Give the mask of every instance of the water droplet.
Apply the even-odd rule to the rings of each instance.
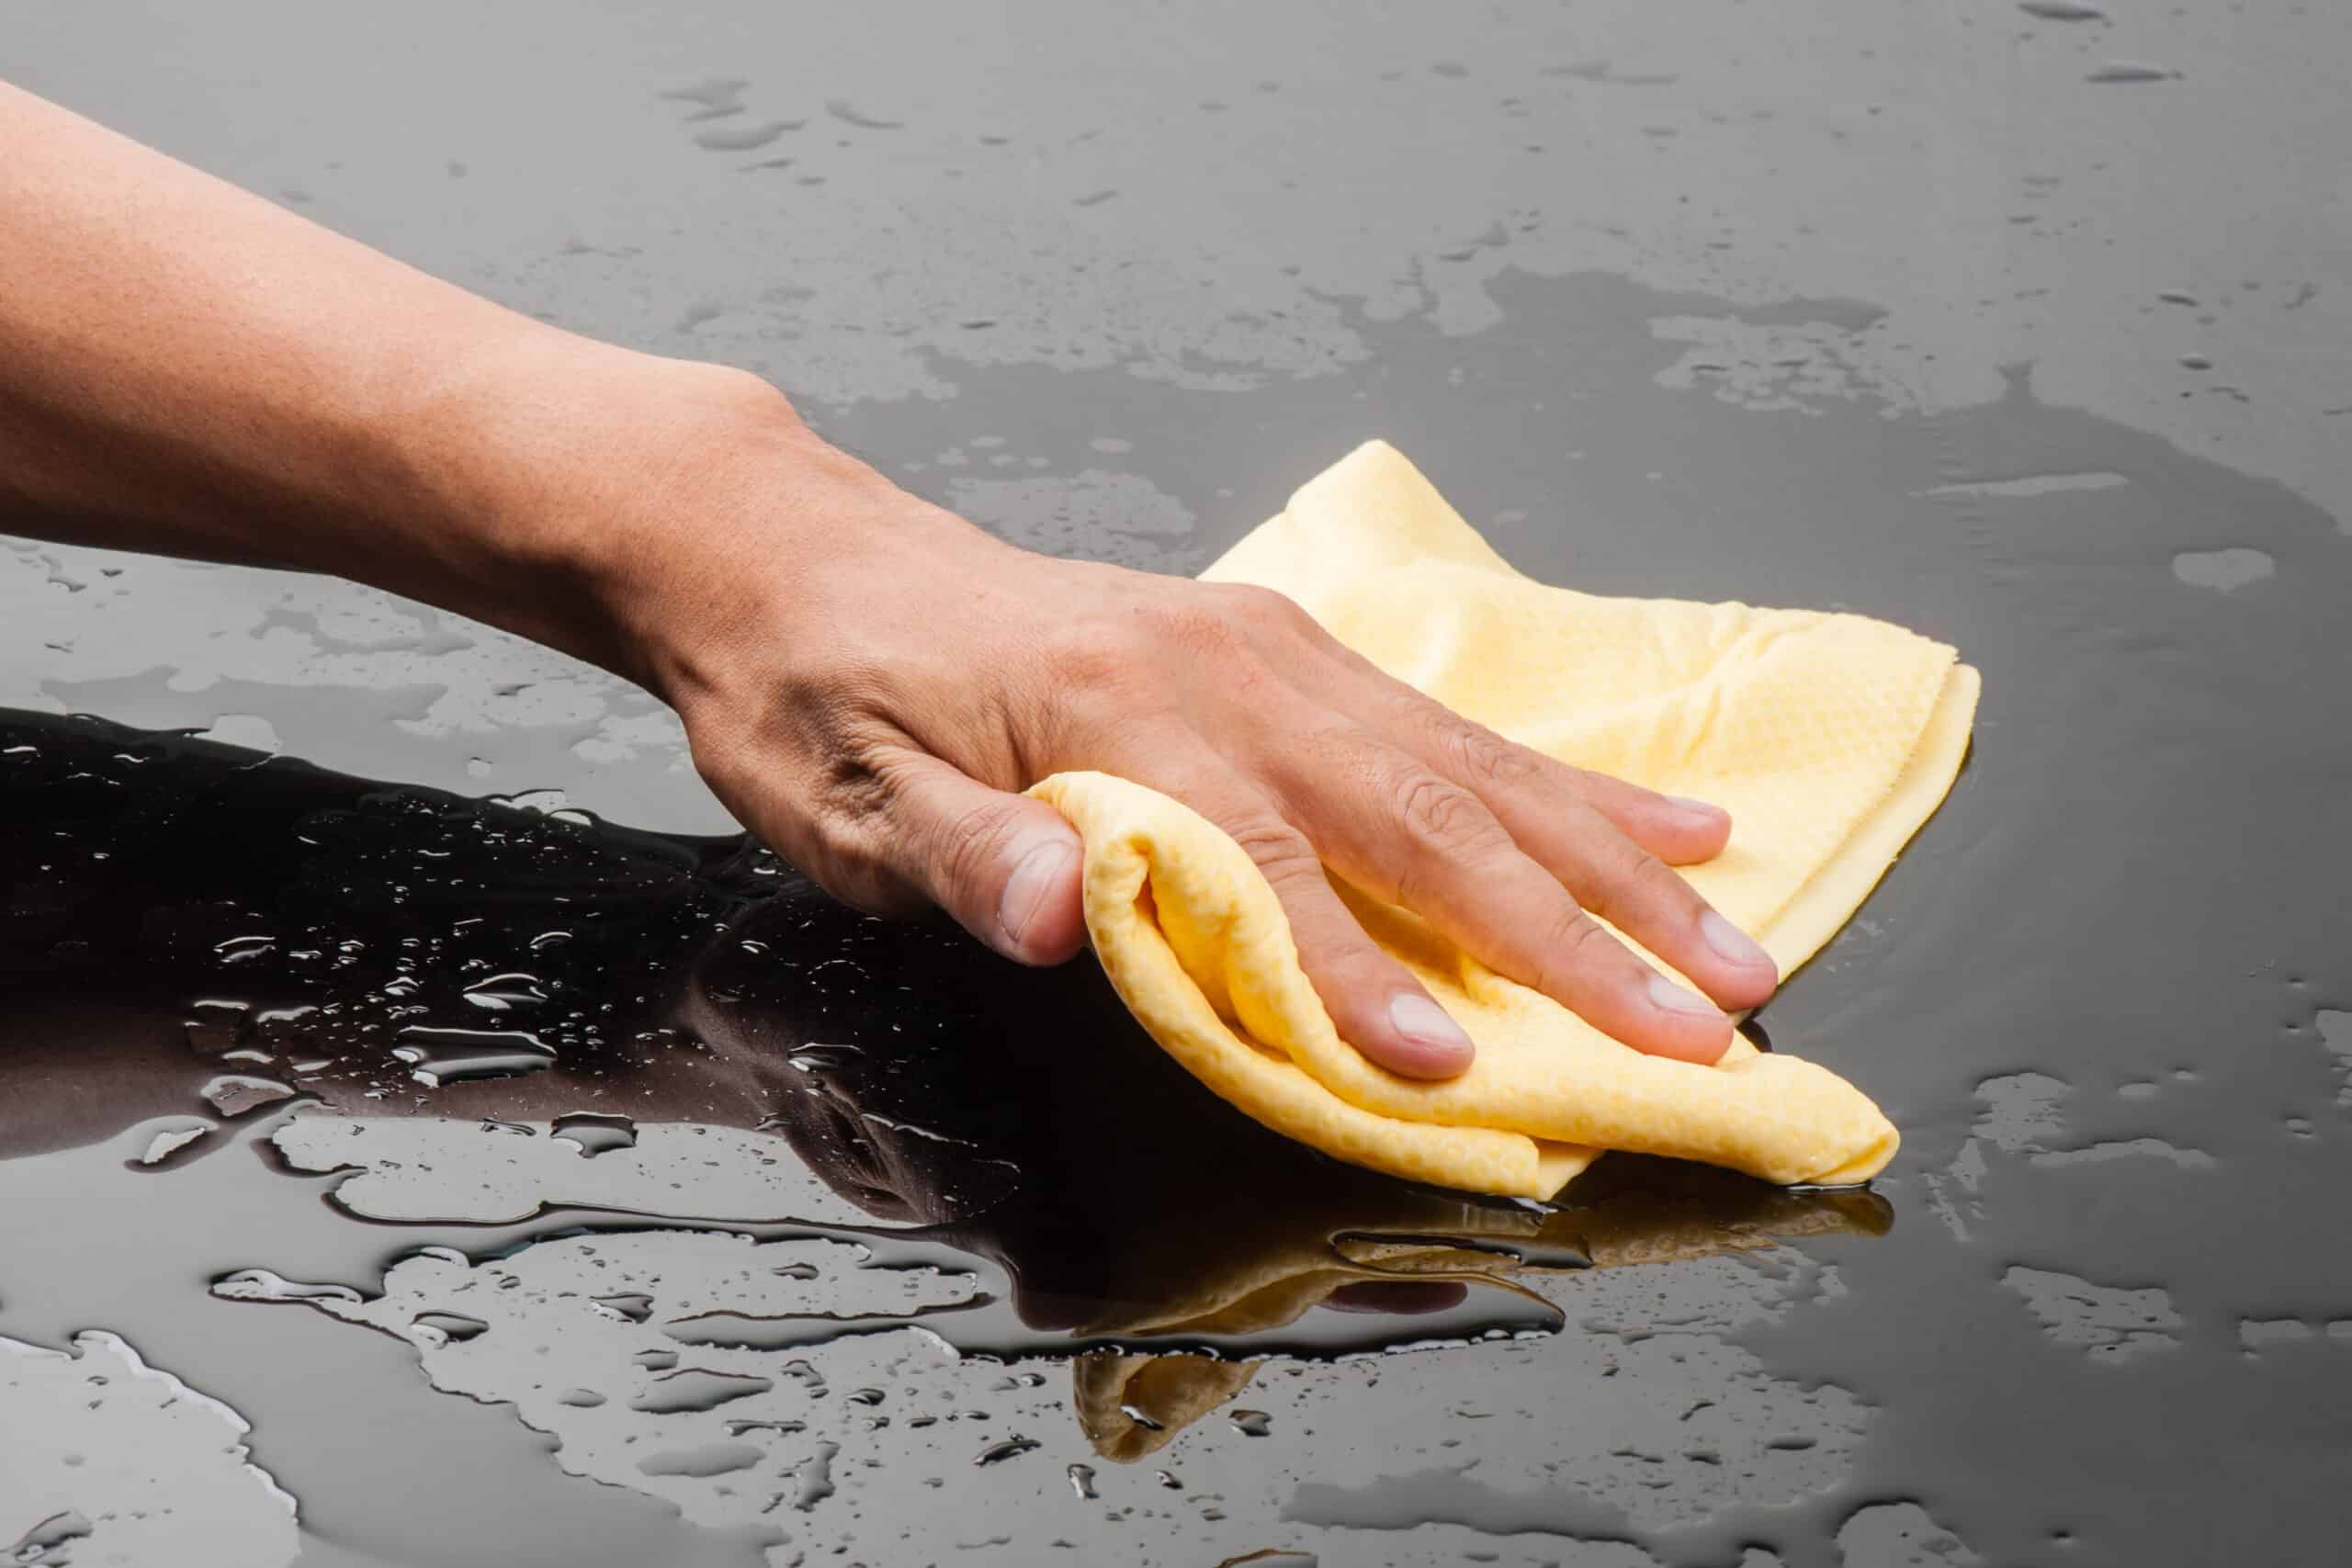
[[[1923,496],[1978,496],[2000,499],[2031,499],[2050,494],[2106,490],[2129,484],[2125,476],[2102,470],[2027,475],[1994,479],[1955,481],[1912,492]]]
[[[490,1011],[503,1012],[517,1007],[530,1007],[545,1003],[549,998],[538,977],[523,972],[509,972],[491,976],[468,986],[462,994],[467,1003]]]
[[[861,113],[844,100],[837,98],[826,101],[825,107],[828,113],[842,122],[861,129],[878,130],[892,130],[903,128],[903,121],[883,119]]]
[[[1095,1473],[1094,1468],[1085,1463],[1074,1462],[1068,1466],[1067,1474],[1077,1498],[1083,1501],[1098,1499],[1099,1495],[1093,1484]]]
[[[811,1044],[792,1052],[786,1058],[787,1066],[805,1074],[838,1070],[847,1066],[851,1057],[858,1054],[854,1046]]]
[[[137,1163],[143,1167],[153,1167],[202,1138],[213,1130],[214,1123],[199,1118],[173,1118],[157,1125]]]
[[[516,810],[548,816],[569,809],[568,795],[561,788],[544,788],[519,792],[510,795],[492,795],[483,797],[491,804]]]
[[[334,1284],[314,1284],[290,1280],[266,1269],[246,1269],[226,1275],[213,1283],[211,1293],[223,1299],[279,1303],[321,1301],[336,1301],[357,1306],[364,1299],[360,1292],[351,1287]]]
[[[706,110],[719,110],[741,107],[743,90],[750,85],[748,78],[710,78],[685,86],[662,90],[656,95],[660,99],[694,104]]]
[[[224,1074],[211,1079],[199,1090],[200,1096],[224,1116],[235,1117],[259,1107],[289,1098],[296,1092],[291,1087],[273,1079],[243,1074]]]
[[[835,1489],[831,1474],[831,1463],[839,1451],[839,1445],[831,1441],[820,1441],[816,1453],[802,1462],[796,1473],[797,1484],[794,1506],[798,1512],[811,1511],[818,1503],[833,1495]]]
[[[691,1368],[676,1371],[657,1379],[628,1402],[629,1410],[650,1414],[704,1413],[731,1401],[769,1392],[775,1385],[771,1379],[755,1375],[727,1373]]]
[[[638,1137],[637,1128],[631,1118],[616,1113],[581,1111],[560,1114],[550,1123],[550,1138],[574,1145],[583,1157],[593,1157],[609,1152],[635,1147]]]
[[[94,1526],[86,1517],[71,1509],[50,1516],[32,1526],[13,1546],[4,1561],[34,1568],[49,1568],[52,1563],[61,1567],[71,1560],[62,1551],[73,1541],[88,1538],[94,1533]]]
[[[751,126],[716,127],[693,136],[694,144],[707,151],[728,152],[748,152],[767,146],[789,131],[799,129],[806,122],[798,120],[775,120]]]
[[[391,1055],[411,1066],[411,1077],[430,1088],[464,1080],[514,1076],[543,1070],[555,1061],[555,1053],[532,1033],[521,1031],[490,1031],[411,1026],[402,1029]]]
[[[490,1325],[485,1321],[459,1314],[438,1311],[429,1311],[416,1315],[412,1321],[414,1325],[435,1332],[448,1344],[462,1343],[486,1333]]]
[[[594,1298],[594,1304],[613,1315],[633,1323],[643,1323],[650,1317],[654,1299],[648,1293],[628,1292],[610,1294]]]
[[[1229,1418],[1232,1426],[1245,1436],[1260,1438],[1271,1435],[1271,1416],[1265,1412],[1245,1409],[1238,1409],[1230,1413]]]
[[[2097,84],[2138,84],[2157,82],[2175,79],[2180,73],[2147,62],[2132,61],[2113,61],[2101,65],[2088,73],[2084,80]]]
[[[2097,6],[2080,3],[2076,0],[2020,0],[2019,9],[2029,15],[2042,19],[2072,22],[2107,19],[2105,12]]]
[[[765,1458],[765,1450],[746,1441],[720,1440],[684,1450],[668,1450],[650,1454],[639,1461],[636,1469],[645,1475],[705,1479],[749,1469]]]
[[[1017,1435],[988,1445],[973,1460],[974,1465],[986,1466],[1001,1462],[1039,1448],[1039,1441]]]
[[[2227,593],[2274,575],[2277,560],[2266,551],[2245,547],[2235,547],[2209,551],[2182,552],[2174,556],[2173,573],[2183,583]]]

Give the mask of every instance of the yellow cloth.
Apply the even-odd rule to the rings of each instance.
[[[1723,915],[1759,940],[1787,974],[1833,936],[1949,789],[1965,752],[1978,686],[1951,648],[1860,615],[1591,596],[1534,582],[1512,570],[1397,452],[1374,441],[1320,475],[1203,575],[1276,588],[1297,601],[1337,637],[1389,673],[1511,739],[1566,761],[1727,808],[1736,830],[1724,853],[1681,873]],[[1898,1134],[1866,1096],[1822,1066],[1739,1042],[1713,1067],[1645,1055],[1610,1039],[1544,995],[1497,976],[1402,910],[1340,886],[1373,936],[1407,964],[1477,1043],[1476,1063],[1457,1079],[1425,1083],[1386,1073],[1341,1041],[1301,969],[1281,905],[1243,849],[1182,804],[1130,782],[1082,772],[1046,778],[1032,791],[1068,816],[1085,841],[1084,910],[1093,946],[1119,996],[1157,1041],[1209,1088],[1262,1123],[1352,1164],[1460,1190],[1548,1198],[1608,1148],[1706,1160],[1784,1184],[1857,1183],[1883,1168]]]

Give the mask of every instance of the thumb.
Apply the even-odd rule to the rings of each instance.
[[[1082,841],[1061,814],[1039,800],[990,788],[935,758],[921,757],[904,763],[890,816],[893,868],[991,948],[1023,964],[1060,964],[1079,951],[1085,940],[1081,897]]]

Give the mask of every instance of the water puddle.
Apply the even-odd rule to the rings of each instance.
[[[2334,1530],[2352,1354],[2352,1270],[2297,1207],[2352,1175],[2345,929],[2322,868],[2346,857],[2339,621],[2352,562],[2330,520],[2288,493],[2036,397],[2023,371],[1997,402],[1935,416],[1898,412],[1865,373],[1871,315],[1838,301],[1752,311],[1605,278],[1491,280],[1508,333],[1360,322],[1378,365],[1245,398],[1109,370],[993,372],[994,405],[1037,415],[983,446],[954,398],[830,412],[835,434],[909,468],[960,454],[968,494],[1064,549],[1124,506],[1137,563],[1195,569],[1339,430],[1400,434],[1527,570],[1601,591],[1851,604],[1959,641],[1987,673],[1985,714],[1962,787],[1851,928],[1768,1010],[1773,1035],[1864,1082],[1905,1128],[1905,1153],[1873,1193],[1784,1193],[1709,1172],[1612,1157],[1549,1209],[1405,1188],[1315,1157],[1234,1117],[1147,1045],[1096,976],[1008,970],[942,924],[886,925],[843,911],[738,840],[636,832],[508,768],[503,805],[327,773],[237,746],[23,710],[0,715],[1,908],[0,1121],[0,1331],[51,1358],[97,1325],[250,1420],[252,1462],[301,1504],[306,1540],[392,1562],[467,1563],[525,1535],[537,1561],[748,1564],[909,1551],[1182,1563],[1256,1559],[1676,1562],[2165,1560],[2225,1513],[2252,1554]],[[118,1496],[50,1488],[0,1538],[80,1517],[101,1551]],[[739,83],[674,101],[726,128],[768,113]],[[44,1412],[85,1387],[44,1359]],[[1558,86],[1615,95],[1627,79],[1601,66]]]

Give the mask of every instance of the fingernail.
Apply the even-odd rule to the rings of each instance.
[[[1400,992],[1394,997],[1388,1009],[1389,1021],[1402,1038],[1432,1050],[1461,1052],[1474,1050],[1473,1042],[1451,1015],[1430,998],[1415,992]]]
[[[1775,966],[1770,956],[1761,946],[1716,911],[1710,909],[1703,912],[1699,920],[1700,932],[1709,947],[1727,962],[1744,967]]]
[[[1660,975],[1653,975],[1648,983],[1649,995],[1654,1005],[1664,1011],[1696,1016],[1712,1015],[1719,1019],[1724,1016],[1716,1006],[1702,997],[1678,985]]]
[[[1717,819],[1723,818],[1728,815],[1723,808],[1712,803],[1691,797],[1669,795],[1664,797],[1668,803],[1688,813],[1700,815]]]
[[[1001,891],[997,919],[1008,945],[1017,951],[1023,935],[1058,883],[1075,862],[1077,852],[1068,841],[1057,839],[1036,845],[1021,859]]]

